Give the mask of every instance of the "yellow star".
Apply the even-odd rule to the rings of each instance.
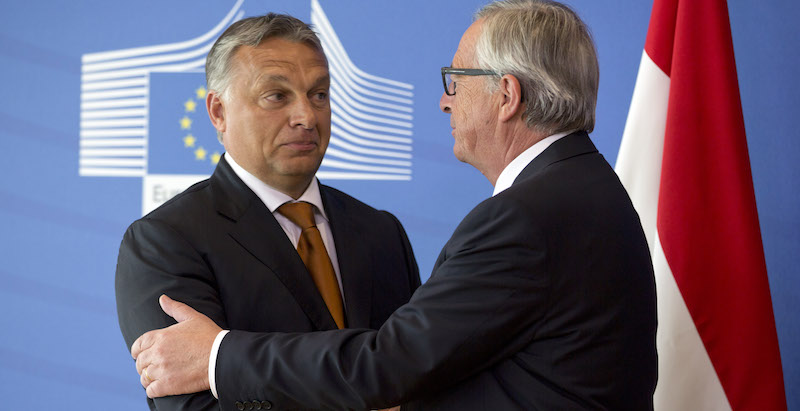
[[[196,104],[194,100],[193,99],[189,99],[184,103],[185,111],[188,112],[194,112],[196,107]]]
[[[190,134],[183,138],[183,141],[185,145],[185,147],[194,147],[196,140],[196,138]]]
[[[205,87],[200,86],[195,92],[198,99],[203,99],[206,97],[207,91],[205,88]]]
[[[215,165],[218,164],[219,161],[221,157],[221,154],[218,152],[214,152],[211,156],[211,163]]]
[[[196,160],[205,160],[207,155],[207,151],[202,147],[200,147],[194,151],[195,157],[196,155]]]
[[[191,128],[191,126],[192,120],[186,116],[184,116],[184,117],[180,119],[180,123],[181,129],[187,130]]]

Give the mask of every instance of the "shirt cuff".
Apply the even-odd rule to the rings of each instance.
[[[224,337],[231,330],[223,330],[218,333],[213,343],[209,359],[209,367],[208,372],[210,389],[214,397],[218,399],[218,396],[216,388],[215,375],[216,362],[218,354],[219,348]]]

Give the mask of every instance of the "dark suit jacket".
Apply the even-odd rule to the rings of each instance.
[[[296,335],[231,332],[221,344],[216,375],[222,410],[235,410],[235,401],[254,399],[273,401],[276,409],[292,408],[293,403],[281,403],[286,396],[311,408],[334,409],[380,407],[406,402],[405,409],[470,410],[650,409],[657,376],[655,291],[653,271],[647,245],[637,214],[614,172],[583,132],[579,131],[554,143],[526,167],[510,188],[478,205],[459,225],[441,253],[429,281],[377,331],[351,330]]]
[[[235,174],[223,158],[210,179],[196,184],[130,226],[121,243],[116,275],[116,295],[120,329],[129,348],[137,337],[147,331],[171,325],[175,322],[160,310],[157,300],[163,292],[209,316],[222,328],[252,331],[304,332],[336,329],[335,323],[298,254],[280,226],[264,204]],[[417,266],[405,232],[395,217],[385,211],[378,211],[332,188],[320,184],[320,191],[335,243],[343,286],[347,326],[357,328],[379,328],[395,309],[407,302],[420,282]],[[168,410],[220,409],[215,398],[208,392],[197,394],[148,400],[151,409]]]

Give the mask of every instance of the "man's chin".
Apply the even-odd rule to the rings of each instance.
[[[285,162],[281,168],[281,174],[288,176],[301,177],[313,177],[316,173],[320,166],[322,161],[321,157],[302,156],[293,158]]]
[[[453,148],[453,153],[456,159],[460,161],[461,162],[469,164],[468,158],[465,154],[461,149],[457,143],[456,143]]]

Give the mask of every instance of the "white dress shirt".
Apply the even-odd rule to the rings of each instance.
[[[342,283],[334,241],[327,216],[324,209],[317,179],[313,179],[304,193],[296,200],[268,185],[241,167],[229,154],[225,152],[224,157],[238,177],[258,196],[273,215],[296,249],[302,229],[276,210],[286,202],[307,202],[313,205],[314,216],[316,225],[319,230],[336,275],[340,290],[342,290]],[[218,351],[221,343],[228,330],[223,330],[217,336],[213,344],[209,360],[209,381],[212,394],[217,397],[215,378],[215,368]],[[344,294],[341,300],[344,304]]]
[[[496,195],[510,187],[526,166],[553,143],[571,133],[572,131],[552,135],[545,138],[536,143],[524,151],[520,154],[506,166],[498,177],[492,196]]]

